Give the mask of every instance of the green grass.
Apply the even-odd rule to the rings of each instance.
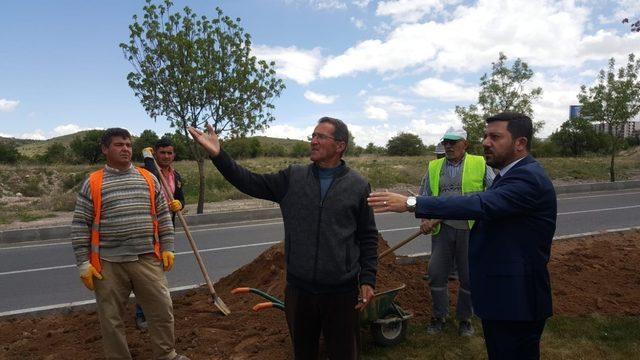
[[[593,315],[585,317],[569,317],[559,316],[551,318],[547,323],[541,342],[541,358],[546,359],[626,359],[637,358],[640,351],[640,317],[608,317]],[[397,346],[390,348],[382,348],[374,345],[370,335],[364,335],[363,340],[363,358],[372,360],[389,359],[487,359],[479,321],[475,320],[476,335],[470,338],[462,338],[457,335],[455,326],[449,323],[444,333],[439,335],[427,335],[424,329],[424,324],[411,324],[407,334],[407,340]]]

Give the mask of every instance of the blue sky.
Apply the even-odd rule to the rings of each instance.
[[[569,105],[575,104],[580,85],[593,83],[598,72],[611,56],[623,63],[630,52],[640,55],[640,33],[630,33],[628,24],[619,22],[623,17],[640,18],[640,0],[608,1],[485,0],[475,1],[449,0],[278,0],[176,1],[176,10],[188,5],[198,13],[213,17],[215,7],[220,6],[227,15],[241,18],[243,27],[252,35],[255,56],[277,62],[277,75],[285,80],[287,87],[276,101],[275,120],[265,134],[271,136],[305,139],[320,116],[340,117],[349,125],[357,144],[364,146],[370,141],[383,146],[389,138],[403,131],[418,134],[426,144],[436,143],[447,128],[461,124],[453,111],[456,105],[476,103],[479,79],[502,50],[512,60],[520,56],[536,73],[531,85],[543,87],[543,96],[534,106],[534,119],[547,122],[541,136],[548,136],[568,117]],[[0,4],[0,136],[43,139],[92,128],[125,127],[135,134],[149,128],[160,134],[170,131],[167,121],[150,119],[126,83],[126,75],[132,68],[117,45],[128,40],[128,26],[134,13],[140,14],[144,0],[85,1],[78,0],[32,1],[7,0]]]

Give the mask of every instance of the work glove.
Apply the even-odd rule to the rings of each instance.
[[[171,270],[173,266],[174,262],[174,253],[170,251],[163,251],[162,253],[163,267],[164,271],[166,272]]]
[[[95,289],[94,281],[93,279],[94,277],[100,280],[104,277],[92,266],[88,260],[78,266],[79,274],[80,272],[80,277],[83,283],[89,290],[94,291]]]
[[[169,207],[171,211],[171,212],[175,213],[180,211],[181,209],[182,211],[182,203],[178,200],[175,199],[169,202]]]
[[[152,147],[147,147],[142,150],[142,154],[144,158],[153,158],[154,151]]]

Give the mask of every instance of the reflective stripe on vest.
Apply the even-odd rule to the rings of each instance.
[[[101,266],[99,254],[100,244],[100,235],[99,231],[101,214],[102,201],[102,197],[101,193],[104,175],[104,168],[90,174],[89,179],[89,185],[93,203],[94,213],[93,222],[91,228],[90,263],[98,272],[101,272]],[[154,247],[154,255],[161,260],[158,230],[158,223],[155,202],[155,186],[152,175],[149,171],[139,167],[135,167],[143,177],[149,188],[151,215],[153,222],[153,229],[154,237],[153,241]]]
[[[485,190],[484,180],[486,169],[486,165],[484,157],[470,154],[465,154],[461,179],[462,187],[462,194],[465,195],[472,193],[480,192]],[[428,162],[429,186],[433,197],[434,196],[439,196],[440,191],[439,186],[440,175],[446,158],[441,158]],[[440,230],[440,224],[438,224],[432,233],[432,235],[438,234]],[[470,230],[474,224],[474,220],[468,220],[469,228]]]

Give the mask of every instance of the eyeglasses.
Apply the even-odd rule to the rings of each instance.
[[[442,142],[441,142],[443,146],[448,145],[452,146],[456,144],[461,140],[453,140],[445,139],[447,140],[442,140]]]
[[[310,141],[314,139],[319,139],[317,140],[323,141],[329,139],[336,141],[337,141],[336,138],[325,134],[317,133],[314,132],[309,136],[306,138]]]

